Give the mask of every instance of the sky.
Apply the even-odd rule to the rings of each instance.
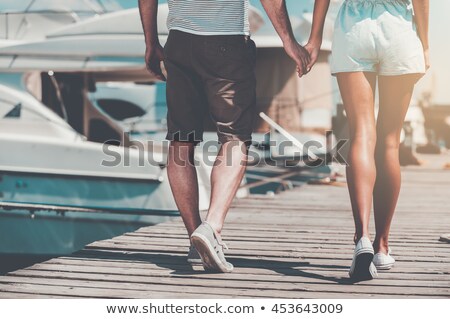
[[[427,74],[420,81],[416,86],[415,95],[415,99],[420,99],[422,95],[428,92],[432,93],[432,99],[435,104],[450,104],[450,43],[448,35],[450,28],[450,20],[449,16],[450,10],[450,0],[430,0],[430,39],[431,67]],[[288,8],[290,14],[295,15],[305,11],[311,11],[315,0],[287,0]],[[137,0],[119,0],[120,4],[126,8],[135,7],[137,4]],[[252,4],[261,9],[260,0],[250,0]],[[162,3],[165,3],[165,0],[158,0]]]

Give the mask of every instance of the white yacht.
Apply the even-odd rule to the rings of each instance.
[[[46,34],[52,30],[115,10],[114,1],[57,1],[39,0],[18,2],[6,0],[0,4],[0,48],[25,47],[31,50],[15,55],[11,61],[9,54],[0,53],[0,168],[0,253],[19,255],[54,255],[70,253],[93,241],[112,237],[145,225],[157,223],[178,214],[168,183],[165,167],[165,154],[156,148],[151,151],[131,147],[130,140],[120,127],[95,111],[88,98],[86,87],[88,74],[81,74],[82,65],[78,64],[79,59],[66,50],[64,56],[70,55],[70,59],[54,59],[53,50],[43,53],[40,49],[40,43],[46,40]],[[208,189],[201,188],[201,208],[207,208],[209,199]]]

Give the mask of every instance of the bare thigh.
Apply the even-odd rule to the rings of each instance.
[[[376,85],[376,73],[351,72],[353,73],[342,73],[336,74],[348,121],[351,138],[366,137],[372,135],[375,131],[374,101],[374,97]]]
[[[377,134],[380,141],[379,145],[386,147],[398,147],[400,140],[400,136],[403,124],[412,96],[415,84],[417,80],[417,75],[403,75],[399,76],[379,76],[379,92],[380,96],[379,111],[377,122]]]

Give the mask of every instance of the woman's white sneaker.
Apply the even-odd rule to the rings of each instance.
[[[374,255],[374,251],[370,240],[366,237],[362,237],[358,242],[355,247],[353,259],[351,267],[349,273],[350,278],[355,281],[371,280],[377,277],[377,272],[376,268],[372,262]]]
[[[373,260],[373,262],[377,270],[388,270],[392,268],[395,262],[395,259],[390,255],[391,251],[390,249],[389,249],[387,254],[382,253],[380,252],[374,255]]]

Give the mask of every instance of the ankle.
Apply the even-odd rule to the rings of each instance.
[[[205,222],[210,225],[212,229],[220,235],[222,230],[223,225],[219,223],[218,223],[210,220],[206,220]]]
[[[188,235],[189,239],[190,238],[193,232],[200,226],[202,222],[201,219],[199,219],[194,221],[188,222],[190,223],[185,222],[185,227],[187,231]]]
[[[369,234],[368,232],[363,232],[361,233],[355,232],[354,236],[353,240],[354,238],[354,243],[357,244],[362,237],[366,237],[370,239]]]
[[[380,238],[376,237],[373,243],[373,246],[375,253],[379,253],[388,254],[389,248],[388,239],[386,238]]]

